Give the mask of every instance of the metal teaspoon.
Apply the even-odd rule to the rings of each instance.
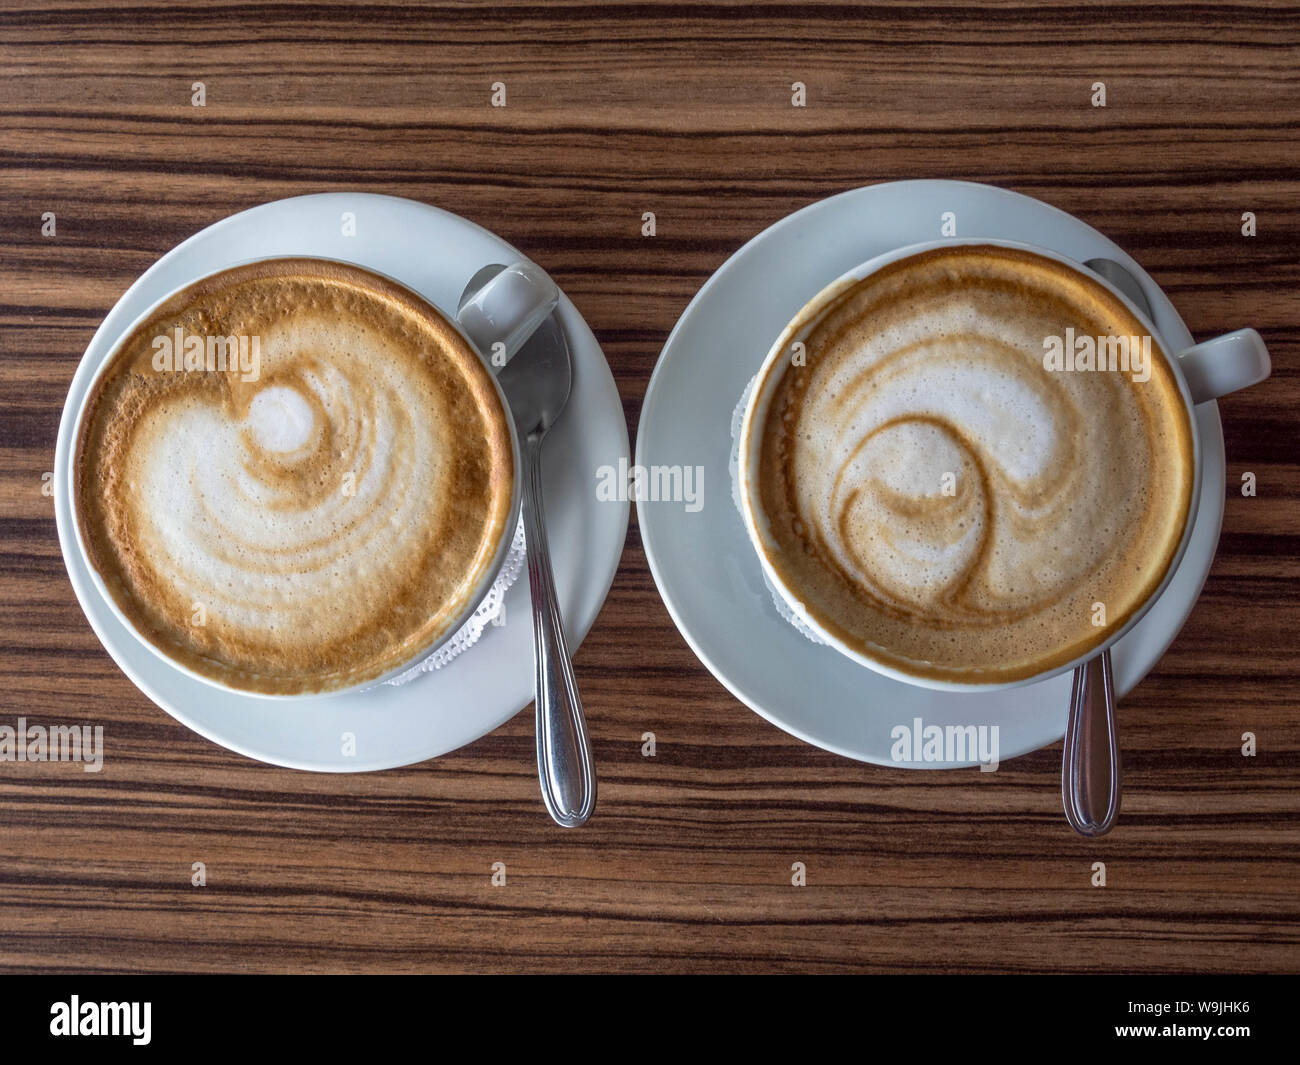
[[[554,311],[515,355],[496,373],[519,432],[523,465],[523,508],[534,633],[536,732],[539,776],[543,800],[551,817],[563,827],[578,827],[590,819],[596,800],[596,778],[589,737],[568,649],[552,574],[542,498],[541,449],[544,438],[565,407],[572,388],[572,365],[567,340]],[[490,265],[473,275],[461,299],[462,304],[503,267]]]

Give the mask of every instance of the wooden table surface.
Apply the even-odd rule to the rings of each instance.
[[[127,971],[1239,971],[1300,969],[1300,655],[1297,287],[1300,282],[1300,17],[1294,4],[870,4],[247,5],[69,0],[51,8],[3,6],[0,44],[0,725],[103,723],[105,768],[0,762],[0,970]],[[596,818],[580,832],[554,828],[538,800],[531,714],[438,761],[370,775],[314,775],[255,764],[189,732],[139,694],[96,642],[66,579],[44,484],[67,386],[93,331],[126,287],[158,257],[202,227],[258,203],[313,191],[364,190],[427,200],[497,231],[554,274],[604,344],[633,434],[649,377],[666,335],[698,287],[747,239],[794,210],[856,185],[921,176],[982,180],[1044,199],[1106,232],[1147,267],[1200,338],[1250,324],[1265,334],[1275,361],[1270,383],[1223,400],[1229,486],[1220,551],[1200,602],[1174,646],[1121,710],[1126,794],[1120,827],[1100,842],[1075,837],[1060,811],[1060,744],[1004,764],[998,772],[919,773],[860,765],[795,741],[742,706],[697,662],[659,600],[633,519],[614,589],[576,659],[602,778]],[[657,213],[657,236],[640,236],[642,211]],[[192,862],[206,862],[207,886],[191,886]],[[657,734],[657,757],[641,756],[643,732]],[[489,105],[496,81],[507,84],[507,107]],[[791,106],[793,82],[807,85],[807,107]],[[806,863],[807,887],[792,886],[792,863]],[[205,82],[206,107],[191,106],[193,82]],[[1106,887],[1092,886],[1094,861],[1107,864]],[[490,884],[494,862],[506,862],[506,886]],[[1256,474],[1257,496],[1241,496],[1244,472]],[[1096,81],[1106,83],[1107,107],[1091,106]],[[1257,755],[1242,757],[1243,732],[1257,736]],[[1254,212],[1258,234],[1242,236],[1242,213]]]

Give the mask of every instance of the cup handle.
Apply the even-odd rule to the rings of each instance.
[[[1271,360],[1263,339],[1257,331],[1247,328],[1228,333],[1200,343],[1179,353],[1176,360],[1183,372],[1194,404],[1206,402],[1265,380],[1270,374]]]
[[[457,316],[457,323],[483,355],[490,358],[494,367],[499,369],[518,351],[558,304],[559,290],[547,274],[530,262],[519,262],[498,272],[465,302]]]

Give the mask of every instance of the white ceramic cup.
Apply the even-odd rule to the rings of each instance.
[[[121,345],[167,301],[205,279],[238,267],[284,259],[306,259],[338,263],[369,273],[405,290],[413,300],[435,310],[467,340],[489,369],[509,428],[513,469],[511,508],[490,563],[481,571],[465,606],[439,636],[378,677],[323,693],[273,694],[232,687],[181,664],[141,633],[115,602],[87,551],[77,510],[76,457],[69,463],[68,486],[75,548],[104,604],[138,641],[174,669],[217,689],[270,700],[283,700],[336,695],[376,685],[398,676],[447,642],[477,608],[495,581],[507,554],[517,526],[522,495],[519,443],[509,405],[496,380],[496,370],[513,356],[558,304],[559,291],[546,273],[526,260],[506,267],[479,287],[458,311],[443,308],[393,278],[367,267],[319,256],[293,256],[275,255],[229,264],[204,277],[190,280],[156,301],[124,329],[96,369],[76,411],[73,441],[80,439],[83,418],[103,374],[119,352]],[[473,270],[466,272],[466,282],[475,275]]]
[[[768,557],[780,553],[762,511],[755,474],[763,426],[773,391],[782,378],[793,344],[806,338],[840,292],[887,265],[938,248],[961,246],[995,246],[1022,250],[1059,262],[1112,293],[1130,310],[1165,353],[1173,351],[1154,324],[1115,287],[1082,264],[1050,250],[1020,242],[986,239],[947,239],[907,246],[869,260],[829,284],[802,308],[773,344],[758,374],[743,416],[738,457],[738,477],[745,528],[769,582],[776,588],[793,613],[830,646],[872,670],[907,683],[940,690],[969,691],[1016,687],[1069,671],[1114,645],[1139,621],[1172,579],[1189,542],[1200,494],[1202,451],[1193,406],[1263,381],[1270,373],[1270,358],[1260,335],[1253,329],[1236,330],[1177,352],[1169,359],[1189,416],[1193,448],[1192,492],[1179,545],[1160,585],[1125,622],[1102,642],[1074,660],[1019,680],[984,683],[960,683],[914,675],[875,659],[839,639],[806,611],[796,591],[787,585]]]

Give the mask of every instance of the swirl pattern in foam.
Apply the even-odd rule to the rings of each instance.
[[[514,471],[508,415],[482,361],[443,317],[403,288],[360,269],[316,260],[277,260],[223,272],[180,293],[128,337],[98,382],[82,424],[76,463],[78,518],[89,556],[118,605],[143,635],[184,665],[233,687],[278,694],[326,691],[367,681],[403,664],[447,632],[476,598],[510,532]],[[159,369],[155,337],[181,335],[255,337],[260,358],[255,374],[231,360],[221,368]]]
[[[1160,584],[1182,538],[1191,496],[1192,440],[1188,416],[1172,371],[1152,337],[1149,380],[1119,370],[1061,371],[1044,367],[1046,337],[1144,337],[1148,330],[1102,286],[1047,258],[991,245],[934,250],[888,265],[809,312],[803,365],[776,359],[760,426],[757,478],[765,553],[779,577],[821,625],[865,656],[912,675],[963,683],[1001,683],[1032,676],[1080,656],[1124,623]]]

